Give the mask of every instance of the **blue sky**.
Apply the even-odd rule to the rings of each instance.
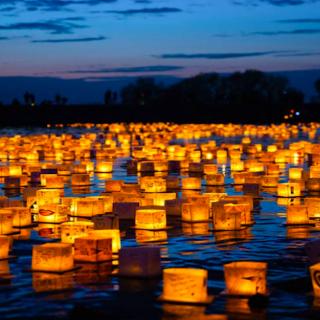
[[[0,7],[0,76],[47,76],[67,78],[100,78],[143,75],[163,75],[186,76],[208,71],[227,72],[254,68],[267,71],[287,70],[320,69],[320,0],[118,0],[0,0]]]

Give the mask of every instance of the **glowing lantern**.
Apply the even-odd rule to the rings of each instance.
[[[308,185],[306,186],[308,191],[311,192],[316,192],[320,191],[320,178],[309,178],[306,183]]]
[[[86,186],[90,185],[90,175],[88,174],[72,174],[71,179],[71,185],[74,186]]]
[[[92,262],[100,262],[105,261],[112,260],[112,238],[104,238],[93,235],[89,235],[91,236],[82,237],[75,239],[74,246],[74,259],[79,261]]]
[[[209,218],[209,208],[208,204],[202,204],[183,203],[182,206],[182,221],[189,222],[198,222],[207,221]]]
[[[244,162],[239,160],[232,160],[230,164],[230,167],[231,171],[243,171],[244,169]]]
[[[64,181],[63,177],[59,176],[55,174],[41,174],[40,178],[41,180],[41,186],[52,189],[59,189],[64,188]]]
[[[303,169],[301,168],[289,168],[289,179],[292,180],[298,180],[302,179]]]
[[[164,172],[168,171],[168,162],[166,161],[154,161],[154,171],[157,172]]]
[[[320,178],[320,166],[310,166],[310,170],[309,175],[310,178]]]
[[[204,164],[203,166],[203,170],[204,174],[208,175],[209,174],[214,174],[218,173],[218,169],[217,165],[213,164]]]
[[[32,224],[32,219],[30,209],[25,207],[10,207],[10,209],[13,214],[13,226],[16,227],[23,227],[28,226]]]
[[[105,183],[105,191],[108,192],[120,192],[124,183],[124,181],[122,180],[106,180]]]
[[[93,236],[97,238],[111,238],[112,240],[112,253],[118,253],[121,247],[121,243],[120,230],[116,229],[107,229],[103,230],[90,230],[89,235],[89,236]]]
[[[135,222],[135,227],[138,229],[154,230],[158,230],[165,229],[166,227],[166,212],[165,208],[161,207],[153,206],[148,206],[144,207],[140,207],[136,209]]]
[[[166,179],[166,185],[167,189],[171,189],[176,190],[174,189],[179,189],[180,182],[179,177],[173,176],[167,176]]]
[[[104,201],[98,198],[76,198],[78,199],[74,199],[73,205],[72,215],[82,217],[91,217],[97,215],[101,215],[105,213],[104,208]]]
[[[61,242],[65,243],[69,243],[71,244],[75,242],[75,239],[80,237],[87,236],[89,232],[93,230],[94,226],[94,222],[84,221],[78,221],[74,222],[66,222],[61,224]]]
[[[176,199],[176,193],[149,193],[145,194],[145,196],[146,199],[152,199],[153,201],[152,205],[159,206],[165,206],[166,201],[168,200],[172,200]]]
[[[224,175],[220,173],[216,174],[207,175],[205,178],[206,182],[206,185],[216,185],[214,186],[220,185],[224,185]]]
[[[227,293],[229,295],[249,296],[259,294],[266,295],[267,293],[266,280],[267,264],[263,262],[241,261],[229,263],[224,265],[224,271]]]
[[[154,170],[154,165],[153,161],[140,161],[142,162],[138,162],[137,167],[138,172],[153,172]]]
[[[217,163],[219,164],[223,164],[227,162],[227,151],[225,150],[217,150],[216,156],[217,158]]]
[[[277,195],[281,197],[293,197],[300,196],[301,194],[301,187],[299,183],[294,183],[290,182],[288,183],[284,183],[278,184],[277,191]]]
[[[165,179],[161,177],[149,176],[144,176],[146,177],[141,177],[140,182],[140,188],[146,192],[166,192],[166,179]]]
[[[9,172],[8,173],[9,176],[21,176],[22,174],[22,167],[20,166],[14,165],[10,165],[8,168]]]
[[[287,211],[287,224],[290,225],[300,225],[309,224],[309,219],[308,210],[307,206],[303,205],[291,205],[293,206],[288,206]]]
[[[5,259],[7,259],[9,254],[10,244],[10,238],[6,236],[0,236],[0,260]]]
[[[160,247],[132,247],[130,248],[122,248],[119,252],[119,275],[129,277],[135,277],[144,278],[155,277],[161,275],[161,262]]]
[[[202,173],[203,171],[203,167],[202,163],[191,162],[193,163],[189,163],[188,171],[194,173]]]
[[[207,293],[207,284],[208,274],[207,270],[202,269],[186,268],[171,268],[163,270],[163,293],[161,297],[162,300],[167,301],[190,303],[206,303],[212,301]]]
[[[38,222],[41,223],[62,223],[67,221],[68,219],[68,214],[70,214],[70,210],[68,206],[63,204],[46,204],[48,205],[41,206],[39,207],[38,214]]]
[[[317,263],[313,265],[309,268],[311,274],[311,278],[313,287],[314,296],[318,298],[319,296],[320,298],[320,263]]]
[[[320,198],[305,198],[305,200],[304,202],[308,209],[309,218],[320,218]]]
[[[38,189],[40,190],[36,190],[36,201],[38,206],[40,206],[48,204],[53,204],[51,203],[58,204],[60,201],[60,192],[59,190],[51,189]]]
[[[181,180],[182,182],[182,189],[185,190],[200,190],[201,188],[201,179],[196,177],[186,177]]]
[[[263,175],[261,179],[261,183],[262,187],[277,187],[278,183],[278,176],[267,175]]]
[[[32,255],[32,271],[57,272],[62,272],[74,269],[74,264],[72,250],[72,245],[63,243],[45,243],[47,244],[33,246]]]
[[[9,234],[13,232],[13,215],[10,209],[0,209],[0,235],[4,235]]]
[[[113,162],[109,161],[100,161],[96,163],[96,167],[95,172],[100,173],[108,173],[113,171]]]
[[[213,222],[214,230],[240,230],[241,228],[241,210],[237,207],[231,204],[224,204],[221,202],[217,202],[212,204],[213,218]]]

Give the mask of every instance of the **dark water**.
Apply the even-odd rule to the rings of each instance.
[[[210,319],[212,314],[225,314],[231,319],[320,319],[320,306],[313,298],[308,268],[309,263],[304,251],[304,246],[307,241],[320,237],[320,228],[312,227],[285,227],[285,207],[275,196],[275,190],[263,190],[260,198],[255,200],[254,218],[256,223],[245,230],[234,232],[211,232],[209,224],[190,226],[169,218],[168,224],[174,228],[158,233],[159,241],[151,244],[143,242],[143,238],[133,230],[126,228],[121,246],[152,245],[161,245],[163,267],[183,267],[206,268],[209,273],[208,291],[216,296],[214,302],[206,307],[179,306],[162,304],[156,300],[162,290],[161,280],[138,280],[120,279],[110,274],[115,265],[106,264],[98,265],[84,265],[77,271],[61,275],[50,275],[46,280],[37,278],[45,275],[30,273],[32,245],[52,241],[60,235],[58,226],[49,237],[39,237],[39,231],[42,227],[22,230],[20,235],[13,236],[14,240],[12,253],[16,258],[0,262],[1,271],[8,267],[8,275],[0,277],[0,319],[173,319],[177,318],[188,319]],[[229,298],[220,293],[225,289],[223,270],[223,264],[235,260],[249,260],[264,261],[268,263],[268,286],[270,293],[269,302],[259,308],[250,308],[246,299]],[[127,158],[117,160],[113,178],[124,179],[129,182],[135,182],[137,177],[128,175],[123,165]],[[93,174],[89,194],[97,194],[104,190],[104,180]],[[228,184],[220,190],[232,194],[241,194],[241,190],[236,190],[232,185]],[[226,171],[227,183],[231,182],[229,166],[219,168],[220,172]],[[73,195],[72,189],[67,186],[65,190],[65,196]],[[269,143],[273,141],[268,138],[258,142]],[[287,165],[282,172],[284,178],[288,169]],[[212,137],[221,142],[223,138]],[[236,141],[239,137],[230,139]]]

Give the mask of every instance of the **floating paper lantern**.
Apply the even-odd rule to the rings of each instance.
[[[78,198],[73,200],[73,209],[71,213],[72,215],[82,217],[92,217],[96,215],[101,215],[105,213],[104,208],[104,203],[102,199],[96,198]]]
[[[224,204],[220,202],[217,202],[212,204],[213,218],[213,222],[214,230],[240,230],[241,228],[241,210],[235,206],[231,204]]]
[[[239,160],[232,160],[230,164],[230,167],[231,171],[243,171],[244,169],[244,162]]]
[[[173,176],[167,176],[166,179],[166,185],[167,189],[174,189],[172,190],[178,189],[180,184],[180,180],[179,177]]]
[[[140,161],[142,162],[138,162],[137,167],[137,171],[140,172],[153,172],[154,170],[154,165],[153,161]]]
[[[64,181],[63,177],[59,176],[55,174],[41,174],[41,178],[40,176],[41,181],[41,185],[44,187],[52,189],[59,189],[64,188]]]
[[[9,234],[13,232],[13,214],[10,209],[0,209],[0,235],[4,235]]]
[[[13,226],[16,227],[23,227],[28,226],[32,224],[32,218],[31,213],[29,208],[23,207],[10,207],[10,209],[13,214]]]
[[[206,185],[216,185],[214,186],[220,185],[224,185],[224,175],[219,173],[220,174],[216,174],[206,175],[205,179],[206,181]]]
[[[216,174],[218,173],[218,169],[217,165],[213,164],[204,164],[203,167],[203,173],[207,175],[212,174]]]
[[[306,187],[309,192],[319,192],[320,190],[320,178],[311,178],[307,179],[306,183]]]
[[[106,180],[105,183],[105,191],[108,192],[120,192],[124,183],[124,181],[122,180]]]
[[[45,243],[47,244],[33,246],[32,255],[32,271],[62,272],[74,269],[74,264],[72,250],[72,245],[63,243]]]
[[[202,163],[190,162],[189,164],[188,171],[194,173],[202,173],[203,171],[203,167]]]
[[[298,180],[302,179],[303,169],[304,168],[289,168],[289,179],[292,180]]]
[[[200,190],[201,188],[201,179],[196,177],[186,177],[181,180],[182,184],[182,189],[185,190]]]
[[[59,190],[51,189],[38,189],[40,190],[36,190],[36,201],[38,206],[42,206],[48,204],[59,204],[60,202],[60,192]]]
[[[135,222],[135,227],[139,229],[154,230],[158,230],[165,229],[166,227],[166,212],[165,208],[161,207],[153,206],[148,206],[144,207],[140,207],[136,209]]]
[[[209,205],[207,204],[202,204],[183,203],[182,206],[182,216],[181,214],[182,221],[189,222],[196,222],[207,221],[209,218]]]
[[[152,199],[152,205],[159,206],[165,206],[166,201],[168,200],[172,200],[176,199],[176,193],[146,193],[145,196],[146,199]]]
[[[265,175],[261,177],[261,183],[262,187],[277,187],[278,183],[278,176],[266,175]]]
[[[89,236],[93,236],[97,238],[111,238],[112,240],[112,253],[118,253],[121,247],[121,243],[120,230],[116,229],[108,229],[104,230],[90,230],[89,235]]]
[[[149,176],[144,176],[146,177],[141,177],[140,182],[140,188],[146,192],[166,192],[166,179],[165,179],[161,177]]]
[[[154,171],[157,172],[167,172],[168,170],[168,162],[166,161],[154,161]]]
[[[74,259],[78,261],[91,262],[101,262],[105,261],[112,260],[112,239],[107,237],[105,238],[94,235],[84,237],[76,238],[74,244]]]
[[[263,262],[243,261],[229,263],[224,265],[224,271],[226,286],[227,294],[230,295],[249,296],[259,294],[266,295],[267,293],[266,280],[267,264]]]
[[[109,173],[113,171],[113,162],[111,161],[100,161],[96,163],[96,167],[95,172],[100,173]]]
[[[75,239],[80,237],[87,236],[89,232],[93,230],[94,226],[94,223],[89,221],[78,221],[74,222],[66,222],[61,224],[61,242],[66,243],[74,243]]]
[[[129,277],[147,278],[159,276],[161,275],[161,262],[160,247],[133,247],[129,248],[122,248],[119,252],[119,275]]]
[[[301,187],[299,183],[294,183],[290,182],[288,183],[284,183],[278,184],[277,191],[277,195],[281,197],[293,197],[300,196],[301,194]]]
[[[80,174],[76,173],[78,174],[72,174],[71,179],[71,185],[74,186],[80,187],[81,186],[86,186],[90,185],[90,175],[88,174]]]
[[[0,260],[5,259],[7,259],[9,254],[10,244],[10,238],[6,236],[0,236]]]
[[[217,150],[216,156],[217,158],[217,163],[219,164],[223,164],[227,162],[227,151],[225,150]]]
[[[70,210],[68,206],[63,204],[48,204],[43,206],[39,206],[38,215],[38,222],[41,223],[62,223],[67,221],[68,219],[68,214],[70,214]]]
[[[310,166],[310,170],[309,175],[310,178],[320,178],[320,166]]]
[[[207,303],[209,299],[207,292],[207,284],[208,274],[207,270],[202,269],[186,268],[170,268],[163,270],[163,289],[162,300],[168,301],[188,303]]]
[[[303,205],[293,205],[287,207],[287,224],[290,225],[298,225],[309,224],[309,219],[308,210],[307,206]]]

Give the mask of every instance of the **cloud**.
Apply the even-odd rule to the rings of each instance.
[[[259,35],[268,36],[287,35],[307,35],[318,34],[320,33],[320,29],[294,29],[296,30],[283,31],[285,30],[273,31],[269,31],[255,32],[247,34],[245,35]]]
[[[256,52],[228,53],[199,53],[187,54],[183,53],[171,54],[163,54],[159,56],[155,56],[162,59],[210,59],[214,60],[229,59],[241,58],[262,56],[271,55],[283,52],[284,51],[264,51],[260,52]]]
[[[73,43],[78,42],[86,42],[101,41],[106,39],[108,38],[103,36],[99,36],[97,37],[92,37],[74,38],[56,39],[50,39],[34,40],[30,41],[33,43],[65,43],[69,42]]]
[[[320,23],[320,18],[301,18],[299,19],[290,19],[278,20],[275,22],[284,23]]]
[[[168,65],[155,65],[151,66],[145,66],[129,67],[107,68],[96,69],[88,70],[77,70],[69,71],[68,73],[80,74],[89,73],[144,73],[163,72],[174,71],[183,69],[184,67],[180,66]]]
[[[281,7],[284,6],[297,6],[305,4],[311,4],[315,2],[317,2],[320,0],[234,0],[233,3],[237,5],[254,6],[258,6],[258,5],[267,3],[268,4]]]
[[[136,15],[145,14],[159,15],[171,13],[177,13],[182,12],[182,10],[178,8],[172,7],[160,7],[158,8],[145,8],[137,9],[117,10],[109,10],[104,12],[107,13],[111,13],[124,16],[132,16]]]
[[[84,28],[87,26],[73,23],[68,21],[68,17],[67,19],[62,19],[50,20],[39,22],[23,22],[15,23],[4,25],[0,25],[0,30],[10,31],[11,30],[38,30],[49,31],[50,34],[68,34],[72,33],[74,29]]]

